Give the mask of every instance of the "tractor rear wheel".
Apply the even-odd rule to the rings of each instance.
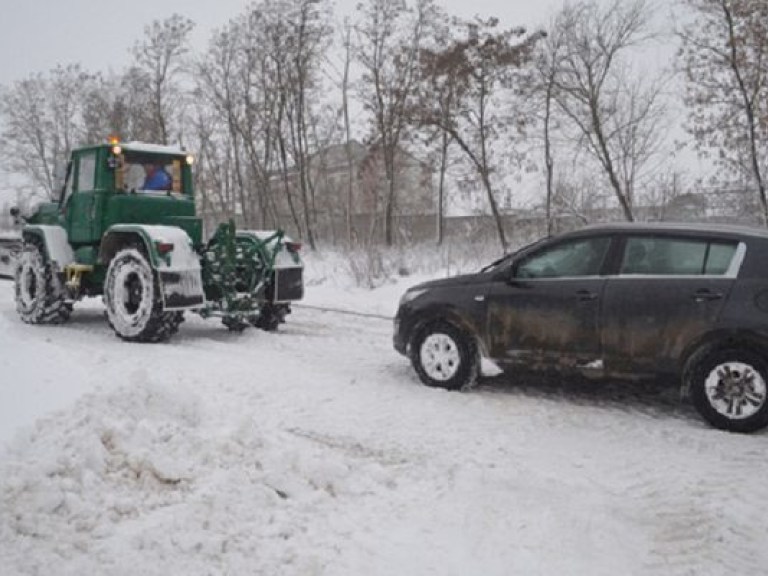
[[[32,324],[60,324],[69,319],[72,308],[71,304],[66,301],[64,289],[58,276],[54,270],[50,262],[46,262],[40,246],[33,242],[25,245],[20,256],[15,273],[15,299],[17,312],[24,322]]]
[[[178,326],[183,320],[183,314],[179,312],[164,312],[159,282],[156,274],[143,251],[136,247],[127,247],[117,253],[109,264],[104,285],[104,302],[106,306],[108,320],[116,335],[127,341],[148,342],[157,342],[166,340],[178,330]]]
[[[277,304],[267,303],[262,306],[258,315],[252,320],[252,324],[256,327],[265,331],[271,332],[277,330],[280,324],[285,322],[285,317],[290,311],[289,306],[284,304]]]

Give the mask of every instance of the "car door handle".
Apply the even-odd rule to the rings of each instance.
[[[701,302],[717,300],[723,298],[723,294],[719,292],[714,292],[707,289],[703,289],[694,293],[692,297],[696,302]]]
[[[580,301],[591,301],[597,299],[598,295],[595,293],[588,290],[580,290],[575,293]]]

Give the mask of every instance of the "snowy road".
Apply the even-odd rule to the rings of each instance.
[[[736,436],[708,429],[688,407],[675,405],[665,394],[629,394],[617,386],[595,389],[492,383],[464,395],[421,387],[406,361],[392,350],[390,322],[298,308],[276,335],[253,330],[231,335],[219,323],[190,318],[170,344],[140,345],[121,342],[110,333],[97,300],[78,306],[70,324],[59,327],[28,327],[15,318],[10,283],[0,282],[0,441],[9,445],[0,455],[0,563],[2,574],[81,574],[447,575],[768,574],[768,435]],[[401,287],[369,292],[332,290],[322,286],[308,292],[308,302],[389,314]]]

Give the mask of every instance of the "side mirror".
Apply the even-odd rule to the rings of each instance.
[[[518,276],[517,272],[518,270],[518,265],[515,263],[506,270],[505,277],[505,281],[508,286],[514,287],[525,288],[530,287],[530,284],[526,282],[526,278]]]
[[[493,279],[495,282],[511,283],[515,280],[514,275],[514,271],[515,267],[514,264],[510,266],[504,266],[500,269],[494,272]]]

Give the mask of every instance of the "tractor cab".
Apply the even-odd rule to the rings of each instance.
[[[196,246],[202,243],[202,221],[196,217],[192,173],[193,157],[181,148],[137,142],[122,143],[112,139],[108,144],[86,147],[74,150],[58,205],[59,220],[67,232],[69,241],[79,253],[78,260],[87,263],[95,262],[97,247],[104,233],[113,226],[120,224],[168,225],[184,229]]]

